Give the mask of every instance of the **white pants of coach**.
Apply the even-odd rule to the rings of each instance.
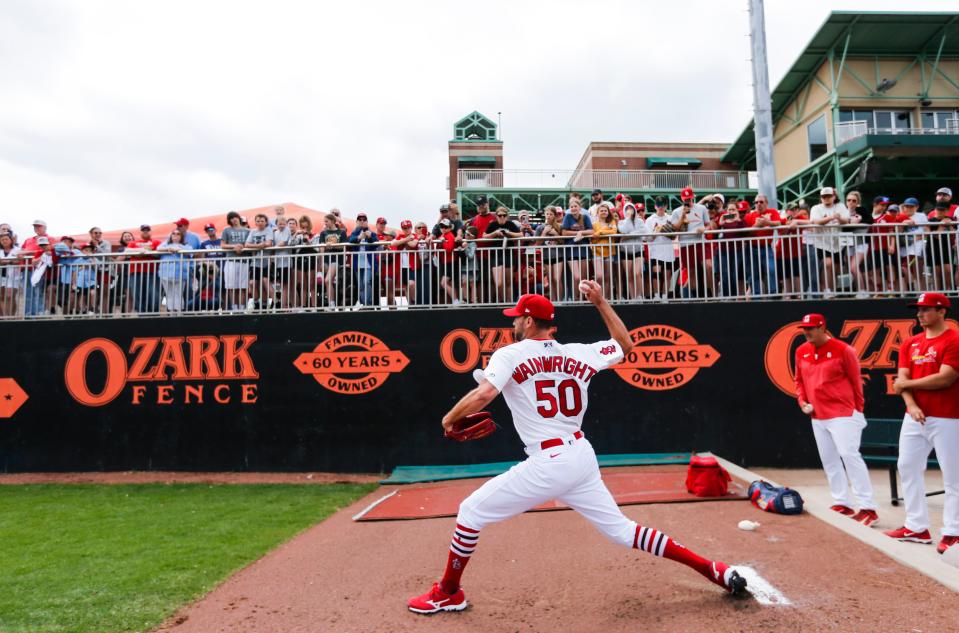
[[[866,425],[865,416],[859,412],[855,412],[851,417],[834,418],[825,420],[812,419],[812,426],[818,450],[835,504],[872,510],[877,508],[867,467],[860,453],[860,443],[862,431]],[[856,504],[851,502],[849,492],[850,484],[856,499]]]
[[[930,454],[934,448],[941,469],[945,492],[942,536],[959,536],[959,419],[927,417],[924,424],[917,423],[910,415],[906,414],[901,427],[898,465],[906,511],[905,527],[918,533],[930,527],[925,491],[924,475]]]

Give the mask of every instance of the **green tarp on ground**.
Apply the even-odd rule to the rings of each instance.
[[[512,461],[480,464],[462,465],[406,466],[399,466],[394,469],[389,478],[382,480],[381,484],[404,484],[495,476],[505,472],[518,462]],[[649,454],[618,454],[597,456],[600,467],[677,464],[688,464],[692,453],[651,453]]]

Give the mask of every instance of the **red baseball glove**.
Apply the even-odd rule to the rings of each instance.
[[[484,438],[495,432],[498,427],[491,417],[490,413],[486,411],[482,411],[465,416],[453,422],[452,427],[444,433],[445,437],[461,442],[475,440]]]

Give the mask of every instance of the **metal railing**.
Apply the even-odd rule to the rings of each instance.
[[[713,230],[702,233],[640,233],[576,239],[557,235],[503,240],[464,240],[448,251],[427,237],[411,249],[393,250],[386,243],[362,251],[351,245],[273,249],[238,255],[232,251],[188,251],[159,255],[140,251],[102,255],[0,259],[0,319],[89,318],[190,314],[205,315],[343,310],[440,308],[467,305],[508,305],[525,292],[542,292],[561,305],[583,302],[577,289],[580,279],[597,279],[613,302],[665,302],[908,296],[923,291],[956,292],[959,287],[956,225],[879,224],[838,227],[791,226],[787,228]]]
[[[731,171],[638,170],[513,170],[491,169],[459,169],[457,173],[457,190],[482,189],[577,189],[583,190],[597,188],[610,191],[625,190],[677,190],[687,187],[705,191],[749,189],[748,173]]]
[[[959,135],[959,127],[955,119],[948,119],[946,127],[872,127],[865,121],[849,121],[836,124],[836,140],[838,146],[856,138],[867,135],[890,135],[923,136]]]

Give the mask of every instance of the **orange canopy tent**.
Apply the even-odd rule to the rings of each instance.
[[[288,202],[239,211],[240,215],[246,218],[250,227],[254,227],[254,216],[259,213],[263,213],[272,220],[275,216],[274,209],[279,206],[284,207],[286,218],[294,217],[298,219],[305,214],[312,220],[314,234],[320,232],[324,226],[323,219],[327,213]],[[227,225],[226,212],[216,214],[189,218],[189,230],[201,236],[205,240],[204,226],[209,223],[215,224],[218,237]],[[160,240],[165,240],[175,227],[174,223],[178,218],[173,218],[169,222],[159,223],[150,223],[152,230],[152,238]],[[130,228],[111,230],[104,230],[103,239],[115,245],[119,243],[122,233],[130,231],[136,239],[140,238],[139,224]],[[342,218],[348,233],[353,230],[355,224],[353,220]],[[89,234],[76,234],[75,237],[79,243],[89,240]],[[376,219],[371,217],[371,223]]]

